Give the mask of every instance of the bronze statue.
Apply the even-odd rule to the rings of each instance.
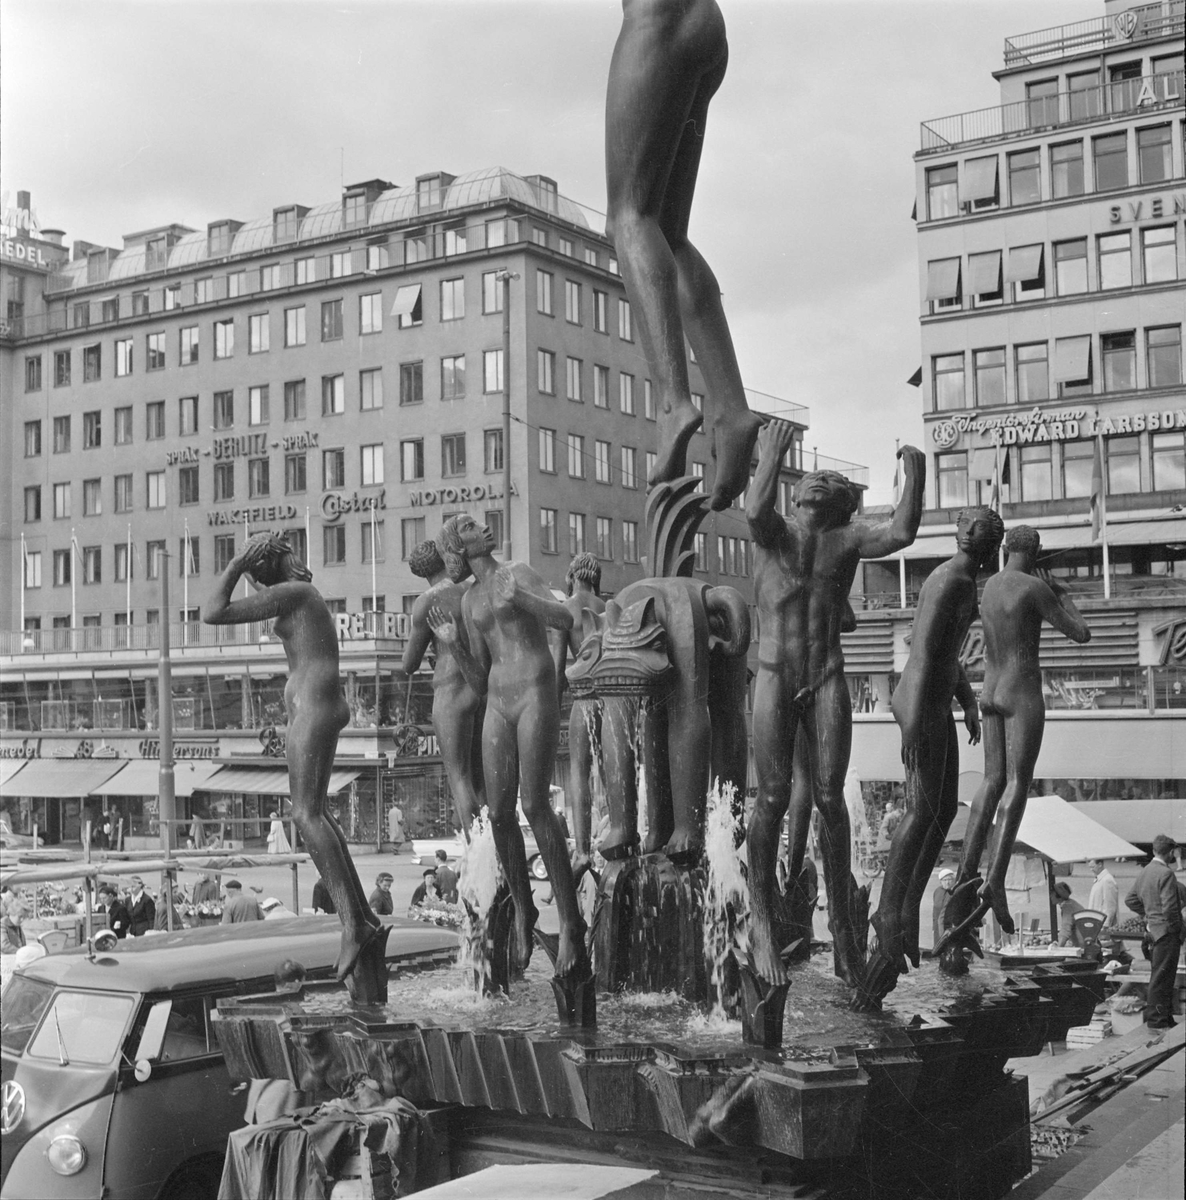
[[[435,607],[458,623],[460,637],[466,635],[459,619],[469,571],[463,559],[457,560],[464,573],[458,578],[450,577],[435,542],[428,540],[415,547],[407,562],[413,574],[428,581],[429,587],[414,603],[411,616],[411,628],[402,661],[402,673],[408,677],[417,670],[429,645],[435,641],[432,720],[453,799],[455,813],[464,837],[468,840],[473,819],[485,804],[482,770],[481,736],[484,699],[470,684],[450,648],[434,638],[428,614]]]
[[[600,739],[601,717],[599,703],[588,698],[574,697],[569,717],[569,785],[567,797],[573,814],[573,870],[578,877],[589,866],[591,858],[592,776],[597,743]],[[576,555],[570,564],[566,577],[568,599],[564,602],[573,618],[573,627],[554,640],[559,700],[567,684],[565,669],[570,653],[575,660],[585,638],[597,631],[599,619],[607,607],[599,595],[601,567],[596,557],[588,552]]]
[[[389,930],[371,911],[341,828],[326,807],[326,797],[340,730],[348,724],[349,712],[341,687],[337,630],[332,616],[312,580],[311,571],[297,559],[282,536],[264,533],[252,537],[221,574],[202,614],[205,624],[239,624],[276,619],[272,630],[284,645],[289,673],[284,696],[288,719],[286,749],[293,818],[343,923],[342,946],[337,965],[338,979],[346,979],[354,998],[363,1002],[386,1001],[387,977],[384,949]],[[245,575],[257,587],[253,596],[233,601],[236,584]]]
[[[809,795],[821,812],[821,842],[838,974],[854,987],[862,976],[861,932],[854,929],[848,817],[843,792],[851,745],[851,705],[845,679],[840,634],[851,613],[847,598],[861,558],[882,558],[912,543],[921,520],[926,457],[911,445],[897,452],[906,465],[905,495],[888,521],[851,520],[859,504],[859,492],[846,478],[832,471],[813,471],[800,481],[792,510],[785,521],[774,509],[781,463],[794,441],[790,424],[772,420],[759,436],[759,466],[747,495],[747,517],[755,543],[754,593],[759,615],[759,665],[754,701],[753,734],[759,789],[748,831],[751,908],[751,952],[757,973],[770,984],[781,984],[789,977],[774,938],[776,887],[775,869],[780,827],[791,796],[793,754],[799,729],[807,736],[803,748],[811,783]]]
[[[524,847],[516,810],[516,794],[536,837],[551,882],[560,923],[560,939],[555,971],[561,977],[589,972],[584,933],[570,862],[559,820],[550,803],[549,789],[558,740],[559,710],[555,665],[548,642],[547,627],[569,631],[574,619],[564,604],[554,599],[539,575],[525,563],[498,564],[493,558],[494,535],[466,514],[445,521],[438,543],[452,577],[468,564],[476,579],[461,601],[467,639],[462,641],[456,620],[437,607],[430,612],[431,628],[439,640],[450,646],[475,691],[485,692],[487,701],[482,742],[485,785],[495,843],[515,908],[514,966],[524,969],[530,958],[536,917]]]
[[[985,777],[975,797],[963,845],[957,881],[945,913],[947,944],[938,946],[942,969],[955,974],[966,972],[963,935],[991,908],[1004,932],[1014,932],[1005,891],[1005,876],[1021,822],[1044,731],[1045,709],[1039,653],[1041,628],[1045,621],[1079,645],[1088,642],[1092,634],[1063,586],[1046,572],[1036,568],[1040,544],[1039,531],[1025,525],[1012,528],[1005,537],[1006,566],[986,583],[980,604],[985,643],[985,677],[980,699],[984,739]],[[979,862],[991,833],[992,845],[986,879],[977,891]]]
[[[759,418],[749,410],[715,275],[686,236],[710,101],[724,78],[728,55],[724,21],[715,0],[624,0],[624,18],[610,67],[606,114],[607,234],[613,240],[655,387],[660,440],[657,462],[649,481],[652,485],[684,476],[687,445],[704,418],[691,400],[685,334],[697,356],[715,412],[709,428],[716,468],[710,507],[723,510],[746,488]]]
[[[896,983],[908,959],[917,968],[920,962],[919,907],[925,889],[958,806],[959,747],[952,707],[953,695],[962,707],[971,745],[980,741],[980,725],[976,699],[959,660],[959,652],[977,612],[976,574],[995,559],[1005,529],[999,514],[987,506],[962,510],[957,519],[957,553],[928,576],[919,595],[907,664],[892,696],[892,711],[901,729],[907,812],[894,833],[877,913],[871,919],[878,938],[854,1006],[874,1008]]]

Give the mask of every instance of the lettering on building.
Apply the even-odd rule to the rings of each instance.
[[[409,494],[410,503],[413,507],[446,504],[468,503],[480,501],[500,501],[505,497],[501,484],[492,483],[485,485],[448,486],[437,489],[424,489],[413,491]],[[512,481],[511,488],[512,496],[519,495],[517,487]]]
[[[197,463],[199,460],[199,454],[196,447],[189,447],[182,449],[166,451],[166,465],[173,465],[179,463]]]
[[[267,451],[267,439],[265,433],[252,433],[254,434],[234,435],[220,438],[215,440],[212,447],[213,457],[217,459],[232,459],[240,457],[251,457],[265,455]]]
[[[41,739],[24,739],[19,742],[6,742],[0,745],[0,759],[21,759],[26,760],[37,759],[41,757]]]
[[[1108,210],[1110,223],[1115,224],[1133,223],[1148,219],[1161,219],[1169,215],[1178,216],[1186,213],[1186,193],[1176,193],[1169,196],[1147,198],[1111,205]]]
[[[291,504],[274,504],[232,509],[209,511],[208,516],[208,525],[215,526],[237,525],[245,523],[253,524],[296,519],[297,508]]]
[[[338,634],[340,640],[364,639],[377,637],[406,639],[410,632],[410,615],[402,612],[368,612],[352,614],[340,613],[333,614]]]
[[[376,494],[365,496],[356,492],[349,496],[334,492],[324,494],[321,503],[321,512],[324,519],[331,522],[350,512],[369,512],[376,509],[386,509],[386,492],[384,488]]]
[[[317,448],[319,444],[319,432],[305,432],[298,434],[288,435],[283,438],[281,443],[273,443],[273,445],[282,445],[284,452]]]
[[[1186,429],[1186,409],[1158,410],[1101,417],[1098,413],[1083,409],[1043,412],[1035,408],[1030,412],[978,418],[961,416],[936,423],[931,427],[932,440],[939,449],[948,449],[956,443],[961,435],[983,434],[990,445],[1022,445],[1092,438],[1097,435],[1110,436]]]
[[[214,741],[205,742],[191,741],[175,741],[173,745],[173,755],[176,760],[202,759],[211,760],[218,758],[218,744]],[[158,739],[142,739],[139,744],[139,756],[146,759],[160,759],[160,743]]]

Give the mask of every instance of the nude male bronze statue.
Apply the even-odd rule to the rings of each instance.
[[[464,582],[470,572],[462,560],[456,560],[464,574],[459,578],[451,578],[435,542],[428,540],[415,547],[408,559],[409,570],[429,583],[429,589],[415,600],[411,615],[411,628],[402,661],[401,674],[409,676],[417,670],[427,649],[435,642],[432,720],[453,799],[455,813],[464,837],[468,840],[473,819],[485,804],[482,768],[481,735],[485,699],[470,684],[450,648],[434,638],[428,614],[435,607],[458,622],[463,597],[469,585]],[[458,624],[460,636],[464,636],[464,625]]]
[[[381,924],[369,906],[341,828],[327,809],[326,798],[340,730],[348,724],[349,712],[341,687],[337,630],[331,613],[312,581],[311,571],[294,556],[286,540],[277,534],[259,534],[251,538],[220,575],[201,615],[207,624],[242,624],[275,618],[273,630],[284,646],[289,671],[284,696],[287,715],[286,752],[293,817],[301,836],[331,896],[343,926],[342,945],[336,969],[338,978],[346,980],[356,1001],[381,1002],[388,996],[384,948],[389,929]],[[234,588],[244,575],[257,586],[253,596],[233,601]]]
[[[775,419],[759,434],[759,465],[747,495],[746,514],[755,543],[754,595],[759,614],[759,661],[754,700],[753,733],[759,789],[748,830],[751,907],[750,947],[757,974],[771,984],[785,983],[789,977],[774,938],[776,863],[780,827],[791,796],[793,757],[797,734],[802,731],[811,787],[806,793],[821,812],[821,842],[838,973],[852,986],[859,982],[863,966],[859,935],[853,923],[848,816],[843,793],[851,746],[851,704],[845,679],[840,633],[851,612],[847,598],[861,558],[882,558],[912,543],[921,520],[926,456],[911,445],[899,450],[906,472],[905,494],[889,521],[853,520],[860,496],[846,478],[828,470],[810,473],[800,481],[794,506],[784,521],[775,508],[781,461],[793,442],[793,427]]]
[[[555,973],[561,977],[589,972],[582,921],[571,866],[559,820],[550,803],[550,781],[558,742],[559,710],[555,665],[547,637],[548,627],[569,631],[574,617],[551,593],[537,573],[525,563],[498,564],[492,556],[494,540],[490,530],[466,514],[446,520],[438,541],[451,576],[461,569],[450,561],[463,559],[476,578],[461,600],[467,639],[462,641],[456,620],[440,609],[430,610],[430,624],[437,639],[450,646],[472,687],[487,697],[482,739],[483,767],[490,818],[497,852],[515,906],[515,966],[525,968],[530,958],[537,911],[533,903],[525,850],[516,812],[517,795],[537,840],[550,879],[561,926]]]
[[[655,387],[660,445],[650,484],[672,481],[685,474],[686,447],[704,419],[691,400],[685,333],[704,375],[713,412],[709,429],[716,466],[710,505],[715,510],[725,509],[746,487],[759,418],[749,410],[715,275],[686,235],[703,144],[708,107],[725,74],[728,52],[724,20],[715,0],[623,0],[623,23],[610,65],[606,114],[607,232],[614,243]]]
[[[892,711],[901,730],[907,812],[893,835],[878,911],[871,919],[878,938],[853,1007],[876,1008],[904,971],[907,959],[917,968],[920,962],[919,913],[921,899],[958,806],[959,747],[952,707],[953,696],[961,704],[970,745],[980,741],[980,724],[976,700],[958,656],[977,611],[977,573],[995,560],[1005,530],[999,514],[987,506],[962,510],[957,519],[957,553],[928,576],[919,595],[907,664],[892,696]]]
[[[965,934],[990,908],[1005,933],[1014,932],[1005,891],[1005,876],[1021,822],[1044,731],[1045,709],[1039,653],[1041,628],[1045,621],[1079,645],[1090,641],[1091,632],[1062,584],[1036,566],[1040,545],[1039,531],[1024,525],[1010,529],[1005,538],[1006,565],[986,583],[980,604],[985,643],[985,677],[980,699],[984,739],[985,777],[974,799],[963,846],[956,884],[944,914],[947,944],[938,946],[941,967],[950,974],[966,972]],[[980,859],[991,835],[991,850],[985,881],[977,888]]]

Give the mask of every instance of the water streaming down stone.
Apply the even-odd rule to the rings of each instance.
[[[631,735],[631,750],[635,764],[636,776],[637,803],[636,826],[640,845],[645,843],[649,829],[650,805],[646,766],[643,753],[645,726],[649,701],[645,699],[635,704],[635,718]]]
[[[707,798],[704,857],[706,872],[703,906],[703,935],[705,960],[708,971],[711,1006],[708,1020],[717,1024],[735,1016],[738,999],[737,965],[748,959],[749,888],[735,843],[734,786],[715,780]]]
[[[459,866],[458,893],[466,913],[460,932],[461,940],[460,961],[464,969],[471,973],[475,990],[483,994],[492,990],[497,973],[492,957],[493,935],[492,920],[495,914],[495,903],[503,878],[487,809],[483,808],[474,818],[469,839],[463,850]]]

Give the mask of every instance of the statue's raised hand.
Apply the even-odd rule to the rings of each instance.
[[[759,432],[757,444],[759,457],[771,454],[781,457],[793,447],[795,436],[794,427],[788,422],[777,419],[770,419]]]
[[[498,568],[494,575],[493,582],[493,594],[495,599],[502,603],[513,604],[519,595],[519,586],[513,568],[509,565],[503,565]]]
[[[433,605],[429,610],[427,617],[429,626],[438,641],[447,646],[453,646],[459,641],[459,635],[456,622],[437,605]]]

